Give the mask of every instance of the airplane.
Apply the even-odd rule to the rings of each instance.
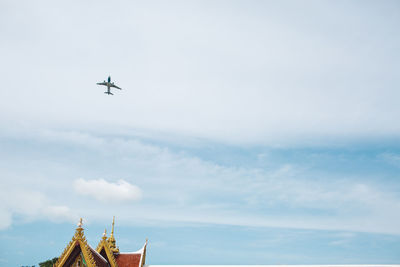
[[[112,87],[117,89],[122,90],[122,89],[114,84],[114,82],[111,82],[111,76],[108,76],[108,80],[106,83],[105,79],[103,82],[97,83],[97,85],[102,85],[107,86],[107,91],[103,93],[110,95],[113,95],[113,93],[111,93],[110,88]]]

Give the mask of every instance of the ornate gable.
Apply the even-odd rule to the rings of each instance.
[[[110,244],[107,240],[106,231],[105,229],[103,236],[96,249],[97,252],[103,256],[107,260],[111,267],[118,267],[117,263],[115,259],[114,254],[111,248],[110,249]]]
[[[84,232],[82,226],[82,218],[81,218],[75,233],[72,239],[64,250],[63,252],[54,266],[57,267],[71,266],[73,263],[77,263],[77,261],[81,260],[80,266],[84,266],[84,263],[88,267],[97,267],[95,259],[84,235]]]

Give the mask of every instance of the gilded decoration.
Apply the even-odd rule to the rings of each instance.
[[[109,244],[108,240],[107,242],[106,229],[103,234],[103,236],[96,249],[97,252],[99,253],[104,249],[108,258],[108,260],[110,264],[111,267],[118,267],[114,254],[111,249],[109,245]]]
[[[81,263],[85,262],[87,267],[96,267],[96,265],[88,244],[86,239],[84,235],[84,232],[82,226],[82,218],[81,218],[75,233],[71,240],[55,264],[54,267],[63,267],[67,260],[70,255],[74,249],[76,245],[79,245],[81,249],[81,254],[79,254],[83,257]],[[80,266],[84,266],[86,265],[82,265]],[[72,265],[75,266],[77,265]]]
[[[113,216],[112,228],[110,236],[107,241],[109,244],[109,246],[112,252],[115,253],[119,253],[119,249],[120,248],[116,247],[116,241],[114,235],[114,228],[115,220],[115,216]]]

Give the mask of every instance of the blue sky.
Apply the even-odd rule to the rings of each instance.
[[[58,3],[50,1],[2,1],[0,11],[2,94],[0,101],[0,266],[31,265],[59,255],[72,236],[79,217],[83,217],[89,242],[95,246],[114,215],[117,219],[116,238],[122,252],[138,250],[149,237],[148,264],[296,264],[399,263],[400,259],[400,191],[399,172],[400,168],[399,79],[399,4],[395,1],[180,1],[97,1]],[[95,84],[110,75],[123,90],[109,97]]]

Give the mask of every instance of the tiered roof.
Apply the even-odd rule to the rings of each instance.
[[[114,226],[115,218],[113,218],[112,230],[109,238],[107,240],[106,231],[104,232],[103,236],[98,245],[96,250],[94,249],[87,243],[82,226],[82,218],[80,221],[72,239],[63,252],[54,266],[55,267],[86,266],[89,267],[142,267],[145,263],[145,257],[147,244],[147,240],[143,247],[136,252],[128,253],[120,253],[119,249],[116,245],[116,241],[114,235]]]

